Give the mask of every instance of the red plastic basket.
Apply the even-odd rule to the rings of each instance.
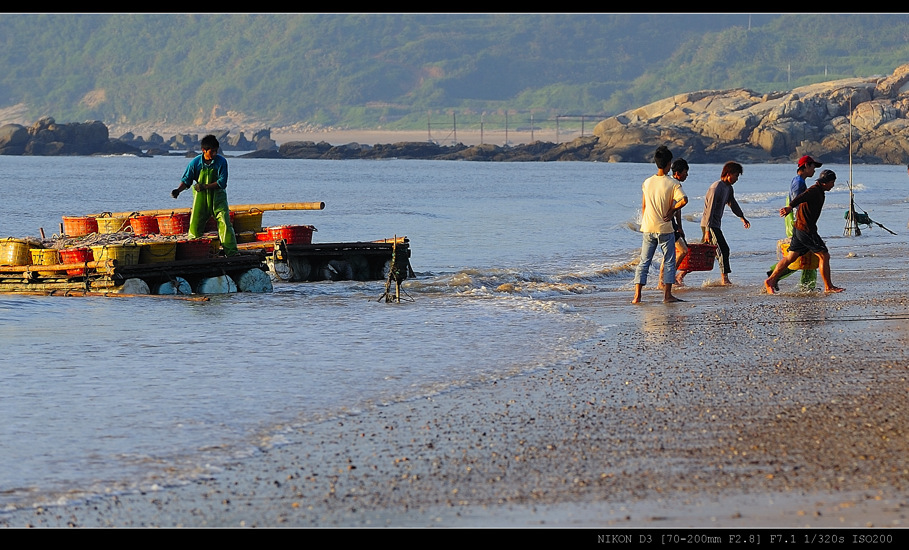
[[[190,213],[174,213],[167,215],[160,215],[156,216],[159,230],[162,235],[178,235],[187,233],[189,229]]]
[[[76,263],[89,262],[94,260],[92,249],[85,247],[62,249],[59,252],[61,260],[61,263]],[[71,276],[81,276],[85,274],[85,269],[68,269],[67,274]]]
[[[176,245],[175,260],[183,260],[209,258],[211,251],[211,239],[204,238],[199,239],[185,240],[177,241]]]
[[[312,235],[315,228],[310,225],[285,225],[281,226],[268,227],[267,230],[270,240],[285,240],[287,244],[311,244],[312,240]]]
[[[677,270],[689,272],[692,271],[712,271],[715,260],[717,247],[715,245],[694,243],[688,245],[689,252],[682,260],[677,267]]]
[[[141,215],[130,218],[130,225],[134,234],[141,235],[156,234],[160,232],[157,220],[155,216],[146,215],[144,216]]]
[[[64,234],[71,237],[75,237],[84,236],[89,234],[98,232],[97,218],[91,216],[79,217],[74,217],[62,216],[63,222]]]

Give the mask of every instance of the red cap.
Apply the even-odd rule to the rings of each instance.
[[[799,158],[797,166],[800,168],[805,165],[809,163],[813,164],[816,168],[822,166],[822,163],[815,160],[810,156],[806,155]]]

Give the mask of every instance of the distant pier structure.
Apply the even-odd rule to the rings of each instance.
[[[494,113],[470,113],[462,114],[459,126],[458,114],[452,111],[442,114],[444,118],[440,122],[439,113],[428,112],[426,124],[427,132],[427,141],[438,144],[451,144],[464,143],[470,145],[481,144],[512,145],[516,143],[531,143],[538,140],[558,143],[575,139],[589,134],[588,123],[595,124],[609,116],[605,114],[561,114],[548,117],[542,117],[532,111],[504,110]],[[462,129],[462,140],[458,136],[458,129]],[[463,141],[465,134],[470,137]]]

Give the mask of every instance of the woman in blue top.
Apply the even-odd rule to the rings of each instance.
[[[238,253],[236,236],[228,214],[230,214],[226,190],[228,178],[228,165],[226,159],[218,153],[220,145],[216,137],[210,134],[203,137],[201,141],[202,154],[197,156],[190,161],[181,180],[180,186],[172,191],[172,196],[176,199],[180,193],[193,186],[193,202],[189,232],[190,238],[200,238],[204,232],[204,228],[209,218],[214,217],[218,224],[218,234],[226,256],[231,256]]]

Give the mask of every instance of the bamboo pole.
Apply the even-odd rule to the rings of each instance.
[[[16,273],[34,271],[64,271],[72,269],[76,269],[109,268],[114,267],[115,260],[102,260],[96,261],[48,265],[39,264],[10,266],[0,266],[0,273]]]
[[[246,250],[269,249],[275,247],[275,241],[253,241],[255,242],[242,243],[238,243],[237,246],[239,250]]]
[[[265,211],[268,210],[322,210],[326,207],[324,202],[292,202],[288,203],[272,203],[256,204],[234,205],[230,206],[230,210],[235,211],[245,211],[257,209]]]
[[[85,289],[85,282],[64,282],[26,283],[0,283],[0,292],[46,291],[76,291]],[[90,283],[91,288],[97,289],[108,288],[112,288],[116,286],[113,281],[95,281]]]
[[[290,202],[288,203],[273,203],[251,204],[234,205],[230,206],[230,210],[236,212],[243,212],[253,210],[259,210],[263,211],[272,210],[322,210],[325,206],[325,202]],[[191,208],[168,208],[160,209],[144,210],[125,212],[110,213],[110,217],[127,217],[135,215],[150,216],[164,215],[180,213],[191,213]],[[98,217],[103,214],[89,214],[88,216]]]
[[[153,294],[127,294],[112,292],[99,292],[80,290],[55,289],[43,291],[38,290],[20,291],[12,292],[16,294],[47,296],[84,297],[118,297],[122,298],[145,297],[167,299],[174,299],[190,301],[209,301],[210,297],[204,296],[159,295]]]
[[[372,241],[370,242],[377,243],[388,243],[401,244],[405,243],[409,239],[405,236],[401,237],[398,237],[382,239]]]
[[[255,242],[242,243],[238,243],[238,249],[243,250],[268,249],[275,247],[275,241],[253,241]],[[397,237],[368,241],[369,243],[382,244],[403,244],[408,242],[408,238],[405,236],[401,237]]]

